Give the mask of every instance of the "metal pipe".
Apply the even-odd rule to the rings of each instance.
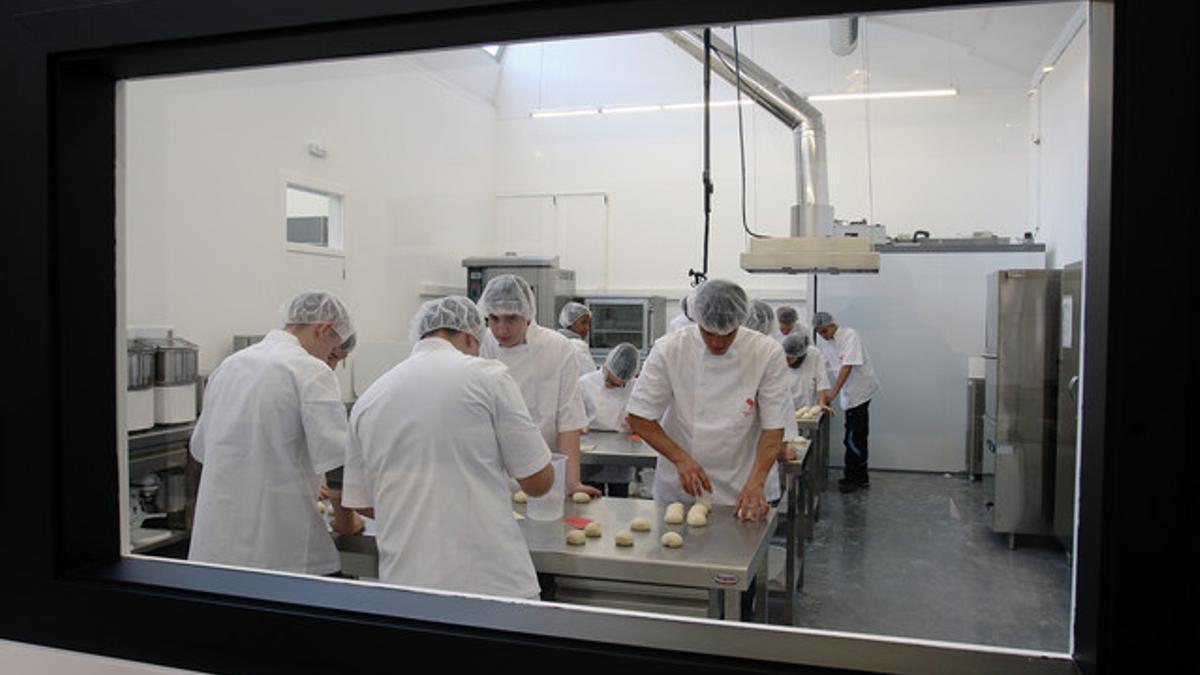
[[[823,117],[818,109],[763,68],[743,55],[738,55],[739,69],[734,68],[734,48],[715,36],[711,36],[711,50],[717,58],[711,61],[711,70],[730,83],[738,87],[740,69],[740,87],[753,101],[793,131],[796,168],[797,205],[792,208],[791,236],[814,236],[831,233],[833,210],[828,201],[827,166]],[[706,53],[703,32],[694,30],[663,31],[665,37],[699,61],[704,62]]]

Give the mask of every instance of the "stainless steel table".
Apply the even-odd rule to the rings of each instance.
[[[829,447],[829,415],[822,410],[815,418],[802,420],[798,418],[797,423],[800,433],[810,441],[810,451],[813,456],[809,463],[808,473],[810,477],[808,492],[812,511],[812,518],[814,522],[819,520],[821,495],[828,487]],[[811,527],[807,534],[808,541],[812,541],[813,532]]]
[[[757,577],[755,619],[766,622],[767,554],[770,537],[777,524],[777,511],[771,507],[764,522],[743,522],[735,520],[731,506],[715,506],[705,527],[696,528],[685,525],[667,525],[663,521],[666,504],[648,500],[604,497],[583,505],[568,502],[563,516],[567,518],[578,517],[600,522],[604,535],[581,546],[566,545],[566,534],[572,527],[562,521],[520,520],[520,526],[538,572],[558,576],[637,583],[651,591],[653,587],[702,589],[708,593],[708,617],[719,618],[722,613],[728,620],[741,620],[741,595],[749,590],[752,579]],[[633,532],[633,547],[617,547],[613,537],[618,531],[630,529],[630,522],[639,515],[652,523],[650,532]],[[660,538],[667,531],[679,532],[685,541],[682,548],[670,549],[661,545]],[[517,513],[523,513],[524,505],[515,505]]]
[[[783,594],[785,599],[784,624],[794,625],[794,606],[796,589],[803,584],[805,538],[811,541],[814,515],[812,498],[813,488],[813,474],[809,460],[817,455],[810,451],[815,446],[810,442],[800,447],[793,445],[797,455],[796,460],[779,462],[779,474],[786,498],[787,518],[786,537],[787,545]]]
[[[641,439],[631,439],[629,434],[607,431],[592,431],[581,437],[581,465],[616,466],[630,466],[638,468],[654,468],[659,454]]]

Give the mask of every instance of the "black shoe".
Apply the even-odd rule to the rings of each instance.
[[[838,481],[839,492],[844,493],[850,493],[856,491],[861,487],[859,483],[844,479]]]

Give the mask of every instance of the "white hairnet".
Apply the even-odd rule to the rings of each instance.
[[[559,316],[559,324],[563,329],[568,328],[584,315],[591,315],[590,310],[583,304],[576,302],[568,302],[562,309]]]
[[[284,325],[309,325],[327,322],[331,322],[335,331],[344,341],[354,335],[355,331],[348,309],[343,302],[331,293],[323,290],[307,290],[297,294],[282,310]]]
[[[805,333],[799,333],[794,331],[785,337],[782,344],[784,352],[788,356],[797,357],[804,354],[809,344],[809,336]]]
[[[700,327],[709,332],[724,335],[730,334],[743,324],[749,312],[749,302],[744,290],[738,285],[730,281],[719,279],[713,279],[704,282],[695,289],[690,303],[691,317]]]
[[[754,300],[751,304],[747,317],[744,323],[745,326],[764,334],[769,334],[773,327],[774,315],[774,311],[766,302],[759,300]]]
[[[640,353],[634,345],[627,342],[623,342],[614,347],[607,356],[604,366],[612,375],[621,380],[628,381],[636,374],[640,361]]]
[[[819,329],[834,323],[834,319],[832,315],[826,312],[820,311],[822,312],[816,312],[813,316],[813,320],[814,328]]]
[[[462,296],[451,295],[423,303],[411,321],[410,339],[415,343],[432,331],[443,329],[472,334],[479,341],[483,341],[485,330],[484,317],[473,302]]]
[[[776,318],[779,324],[784,325],[792,325],[796,323],[798,319],[798,315],[797,310],[790,306],[782,306],[776,312]]]
[[[510,274],[506,274],[494,278],[488,282],[478,302],[479,309],[485,315],[494,315],[498,316],[515,314],[531,321],[535,318],[536,306],[533,292],[527,281],[520,277]]]

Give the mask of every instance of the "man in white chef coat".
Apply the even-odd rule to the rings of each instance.
[[[551,489],[553,476],[549,450],[527,410],[517,386],[499,361],[476,358],[486,331],[483,316],[471,301],[458,295],[425,302],[413,318],[411,334],[415,345],[410,356],[375,381],[355,404],[350,420],[350,438],[344,475],[343,504],[376,517],[380,580],[399,585],[536,600],[540,593],[535,570],[517,523],[512,516],[508,477],[515,478],[527,495],[541,496]]]
[[[566,338],[554,331],[541,327],[535,322],[536,300],[528,281],[507,273],[491,279],[480,296],[479,308],[487,318],[488,330],[480,349],[481,356],[498,360],[506,365],[517,384],[532,418],[540,430],[547,446],[567,456],[565,484],[567,494],[583,491],[594,497],[602,496],[600,491],[580,481],[580,435],[588,422],[579,389],[579,366],[575,351]]]
[[[871,359],[857,331],[837,324],[828,312],[817,312],[812,319],[820,341],[820,347],[827,360],[830,370],[837,374],[829,397],[837,398],[845,414],[844,459],[844,478],[839,481],[839,491],[852,492],[858,489],[869,487],[868,463],[869,405],[880,387]]]
[[[588,420],[587,428],[593,432],[607,432],[630,433],[630,428],[626,420],[625,408],[633,387],[633,382],[640,363],[640,354],[632,343],[624,342],[619,344],[610,351],[601,369],[587,373],[580,378],[580,388]],[[627,466],[591,466],[583,469],[587,481],[595,487],[605,486],[608,496],[628,497],[628,488],[634,477],[634,468]]]
[[[781,306],[776,311],[776,317],[777,327],[772,333],[772,337],[781,342],[788,336],[798,329],[797,324],[799,318],[796,309],[790,306]],[[799,332],[806,332],[808,328],[804,328]]]
[[[285,308],[284,329],[270,331],[263,340],[226,358],[207,379],[202,412],[191,438],[190,452],[203,465],[188,556],[189,560],[321,575],[340,573],[340,557],[317,506],[323,475],[346,461],[347,416],[336,378],[326,360],[355,333],[347,307],[331,293],[317,290],[301,292]]]
[[[632,429],[662,456],[657,461],[653,491],[656,499],[670,501],[699,497],[710,491],[713,504],[735,505],[735,513],[748,520],[765,518],[769,503],[779,499],[780,489],[776,469],[784,434],[794,416],[785,359],[780,343],[742,325],[750,308],[744,289],[729,281],[715,279],[704,282],[693,293],[690,310],[698,325],[666,335],[654,344],[634,387],[627,408]]]
[[[596,371],[596,365],[591,353],[587,338],[592,326],[592,314],[589,308],[581,303],[575,302],[569,302],[563,306],[559,316],[560,334],[567,338],[571,345],[575,349],[581,375]]]

